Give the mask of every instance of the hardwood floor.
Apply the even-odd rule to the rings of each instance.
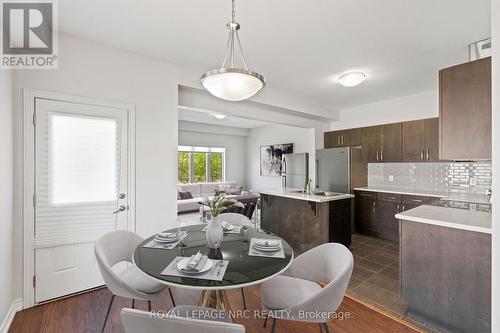
[[[108,305],[112,294],[104,288],[38,306],[17,313],[9,331],[11,333],[81,333],[100,332]],[[341,320],[333,319],[328,324],[330,332],[341,333],[356,333],[360,332],[379,333],[412,333],[421,331],[406,325],[394,318],[384,315],[347,295],[337,312],[350,313],[350,318]],[[124,307],[131,307],[131,300],[116,297],[105,332],[124,332],[120,317],[120,310]],[[319,333],[319,325],[289,321],[278,320],[276,326],[276,332],[299,333],[310,332]],[[259,333],[270,332],[271,328],[269,324],[266,329],[262,326],[263,320],[259,318],[233,320],[246,326],[246,332]],[[248,307],[251,311],[260,309],[260,286],[245,288],[246,299]],[[240,289],[234,289],[227,292],[233,311],[243,309]],[[166,291],[159,300],[153,301],[153,310],[168,310],[173,306]],[[136,301],[136,308],[147,310],[147,302]]]

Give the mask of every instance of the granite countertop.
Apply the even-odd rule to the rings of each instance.
[[[395,215],[396,218],[406,221],[429,224],[445,227],[491,234],[492,230],[492,223],[491,212],[477,210],[472,203],[470,209],[464,209],[445,207],[430,205],[423,205],[415,208]]]
[[[338,200],[342,200],[347,199],[354,198],[355,195],[342,193],[339,195],[328,197],[323,196],[319,195],[300,193],[296,193],[293,191],[298,191],[301,189],[283,189],[279,188],[281,189],[276,189],[262,190],[258,192],[262,194],[278,196],[287,198],[294,199],[309,201],[322,203],[323,202],[328,202]]]

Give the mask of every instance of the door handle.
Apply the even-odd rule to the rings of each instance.
[[[124,205],[120,205],[118,209],[112,213],[114,214],[118,214],[118,213],[126,210],[126,206]]]
[[[320,182],[319,177],[319,159],[317,159],[316,162],[316,186],[315,184],[316,189],[319,188],[319,180]]]

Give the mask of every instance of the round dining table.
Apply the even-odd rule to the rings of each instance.
[[[205,233],[203,230],[208,224],[200,224],[188,226],[183,228],[188,234],[178,245],[171,249],[143,247],[153,240],[154,236],[149,237],[137,246],[133,256],[133,260],[138,269],[151,278],[165,285],[182,288],[204,290],[199,302],[204,306],[228,310],[230,307],[224,290],[249,286],[261,283],[285,271],[292,262],[294,254],[290,245],[283,239],[273,233],[247,228],[246,235],[242,232],[235,234],[225,233],[219,252],[215,252],[208,247]],[[199,252],[216,260],[228,260],[228,264],[221,281],[201,279],[197,279],[195,275],[189,277],[183,276],[162,275],[161,273],[170,265],[175,265],[174,260],[179,257],[189,257]],[[249,255],[250,238],[271,239],[277,239],[281,240],[284,254],[284,258],[275,257],[253,256]],[[178,232],[177,228],[166,231],[169,232]]]

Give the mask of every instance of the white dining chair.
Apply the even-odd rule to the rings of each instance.
[[[304,316],[304,314],[329,313],[335,312],[342,302],[346,290],[352,273],[354,262],[353,256],[347,247],[338,243],[325,243],[306,252],[294,259],[290,267],[282,274],[267,281],[262,284],[262,304],[264,309],[268,311],[269,316],[273,318],[272,331],[274,333],[277,318],[288,320],[302,321],[319,323],[321,333],[323,326],[328,333],[327,318],[320,316]],[[322,289],[319,282],[329,281]],[[267,316],[263,325],[266,326]]]
[[[132,257],[136,248],[143,240],[140,236],[129,231],[121,230],[108,233],[100,238],[95,245],[95,253],[99,269],[106,285],[113,295],[112,296],[101,331],[104,331],[115,296],[118,296],[132,299],[132,307],[134,307],[136,299],[147,301],[149,310],[151,310],[151,300],[157,298],[166,286],[146,276],[133,265],[119,272],[115,271],[114,266],[123,262],[132,263]],[[169,290],[170,298],[175,307],[175,303],[170,288]]]
[[[218,333],[222,332],[229,333],[245,333],[245,328],[243,325],[232,323],[230,318],[227,314],[224,316],[220,316],[221,312],[218,310],[205,308],[194,306],[177,306],[171,310],[168,314],[162,315],[153,315],[149,312],[139,310],[124,308],[121,312],[122,322],[125,328],[125,333],[164,333],[168,332],[197,333],[201,332],[206,333]],[[206,319],[197,319],[201,317]]]
[[[246,216],[241,214],[235,213],[222,213],[218,215],[218,220],[222,222],[225,221],[229,223],[234,225],[252,227],[253,225],[252,221]],[[247,309],[245,296],[244,289],[240,287],[243,302],[243,306],[245,310]]]

